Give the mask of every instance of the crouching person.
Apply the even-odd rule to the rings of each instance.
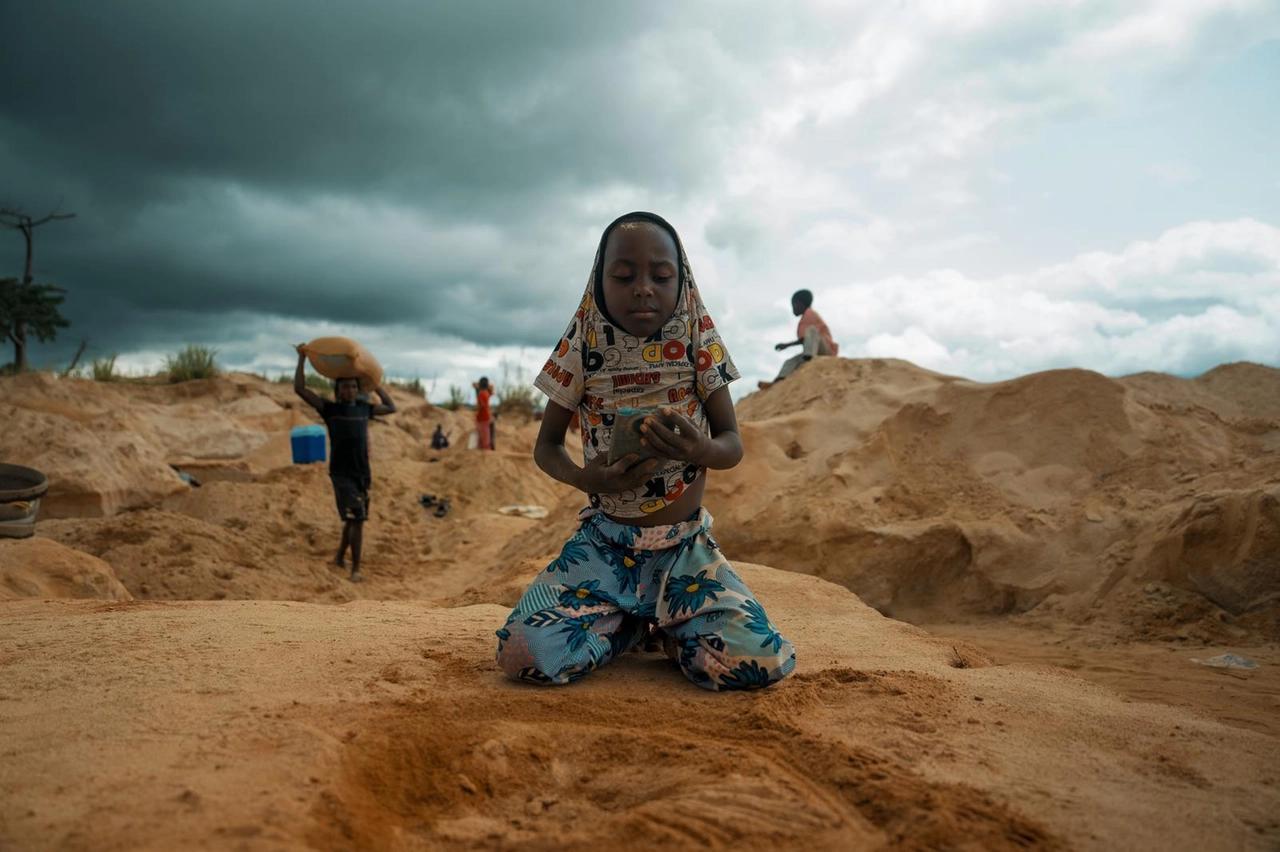
[[[547,474],[588,494],[590,505],[579,515],[581,525],[554,561],[534,580],[500,630],[496,662],[509,676],[537,684],[564,684],[587,675],[658,631],[666,651],[693,684],[711,690],[755,689],[778,682],[795,670],[795,652],[709,536],[713,518],[702,506],[707,470],[735,467],[744,453],[727,384],[739,376],[702,302],[676,232],[660,217],[641,213],[625,216],[608,226],[598,248],[595,267],[573,320],[535,384],[549,397],[535,449],[535,461]],[[609,462],[609,448],[624,408],[651,411],[640,420],[640,450]],[[567,454],[564,435],[576,411],[579,416],[585,464],[580,468]]]

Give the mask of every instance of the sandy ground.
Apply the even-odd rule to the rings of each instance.
[[[466,451],[467,412],[445,412],[397,392],[401,412],[371,429],[375,481],[361,586],[330,565],[338,530],[324,465],[291,465],[287,429],[315,419],[285,387],[244,375],[182,385],[104,385],[37,375],[0,380],[1,459],[44,469],[53,483],[34,539],[0,542],[0,849],[465,849],[640,848],[949,849],[1280,849],[1280,384],[1280,370],[1232,364],[1190,381],[1150,373],[1114,380],[1081,371],[1058,371],[987,386],[899,362],[820,359],[737,406],[748,458],[709,482],[716,538],[800,652],[798,674],[761,694],[721,695],[698,691],[660,654],[635,653],[570,688],[539,689],[506,682],[493,666],[494,632],[523,588],[571,532],[580,497],[539,473],[530,455],[538,423],[500,417],[497,453]],[[1190,662],[1230,651],[1260,664],[1252,671],[1217,670]],[[426,439],[438,421],[454,432],[454,448],[431,452]],[[417,505],[424,492],[452,501],[444,518]],[[549,515],[537,521],[498,511],[512,505],[543,506]],[[188,487],[173,468],[197,475],[203,487]]]
[[[1280,649],[1276,645],[1216,646],[1209,650],[1166,643],[1117,641],[1108,631],[1066,624],[1032,627],[1012,626],[994,620],[963,624],[925,624],[921,626],[940,639],[954,638],[983,647],[997,665],[1046,665],[1064,669],[1094,683],[1105,686],[1132,701],[1155,702],[1183,708],[1226,724],[1280,738]],[[1256,669],[1242,671],[1194,663],[1221,654],[1234,654],[1257,664]]]
[[[8,604],[0,639],[5,673],[0,722],[10,732],[1,764],[5,848],[116,849],[227,848],[596,848],[604,836],[614,848],[929,848],[1262,849],[1280,842],[1280,785],[1275,738],[1160,703],[1134,702],[1056,669],[1030,665],[991,666],[977,649],[883,618],[834,585],[744,564],[743,577],[776,610],[779,625],[797,644],[801,673],[781,688],[743,696],[698,691],[663,655],[636,653],[575,687],[547,690],[507,682],[492,668],[492,631],[506,613],[492,604],[444,610],[409,602],[358,602],[339,607],[280,602],[173,603],[25,602]]]

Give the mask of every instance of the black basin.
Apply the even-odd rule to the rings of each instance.
[[[34,500],[43,496],[48,491],[48,481],[46,476],[37,470],[12,464],[0,463],[0,503],[9,502]]]

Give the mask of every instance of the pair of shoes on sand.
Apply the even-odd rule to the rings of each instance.
[[[351,583],[361,583],[365,580],[362,572],[357,569],[351,573],[349,578]],[[345,559],[333,559],[332,564],[340,570],[346,570],[347,566]]]
[[[435,517],[444,517],[448,512],[451,506],[450,501],[446,498],[438,498],[432,494],[422,494],[418,501],[424,508],[436,507],[435,512]]]

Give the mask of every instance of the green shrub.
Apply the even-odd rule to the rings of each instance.
[[[411,381],[392,379],[387,379],[384,383],[388,386],[404,390],[422,397],[426,397],[426,392],[420,378],[416,377]]]
[[[502,374],[502,380],[497,390],[499,402],[495,412],[501,416],[520,415],[531,418],[540,408],[540,396],[520,366],[511,362],[504,357],[500,363]]]
[[[189,345],[175,355],[166,357],[166,366],[170,382],[174,383],[192,380],[214,378],[219,374],[215,361],[216,349],[198,345]]]
[[[115,369],[117,354],[113,353],[107,358],[94,358],[90,366],[91,376],[94,381],[107,382],[120,381],[124,377]]]
[[[458,411],[465,403],[465,395],[462,388],[455,385],[451,385],[449,391],[449,398],[444,404],[444,408],[451,411]]]

